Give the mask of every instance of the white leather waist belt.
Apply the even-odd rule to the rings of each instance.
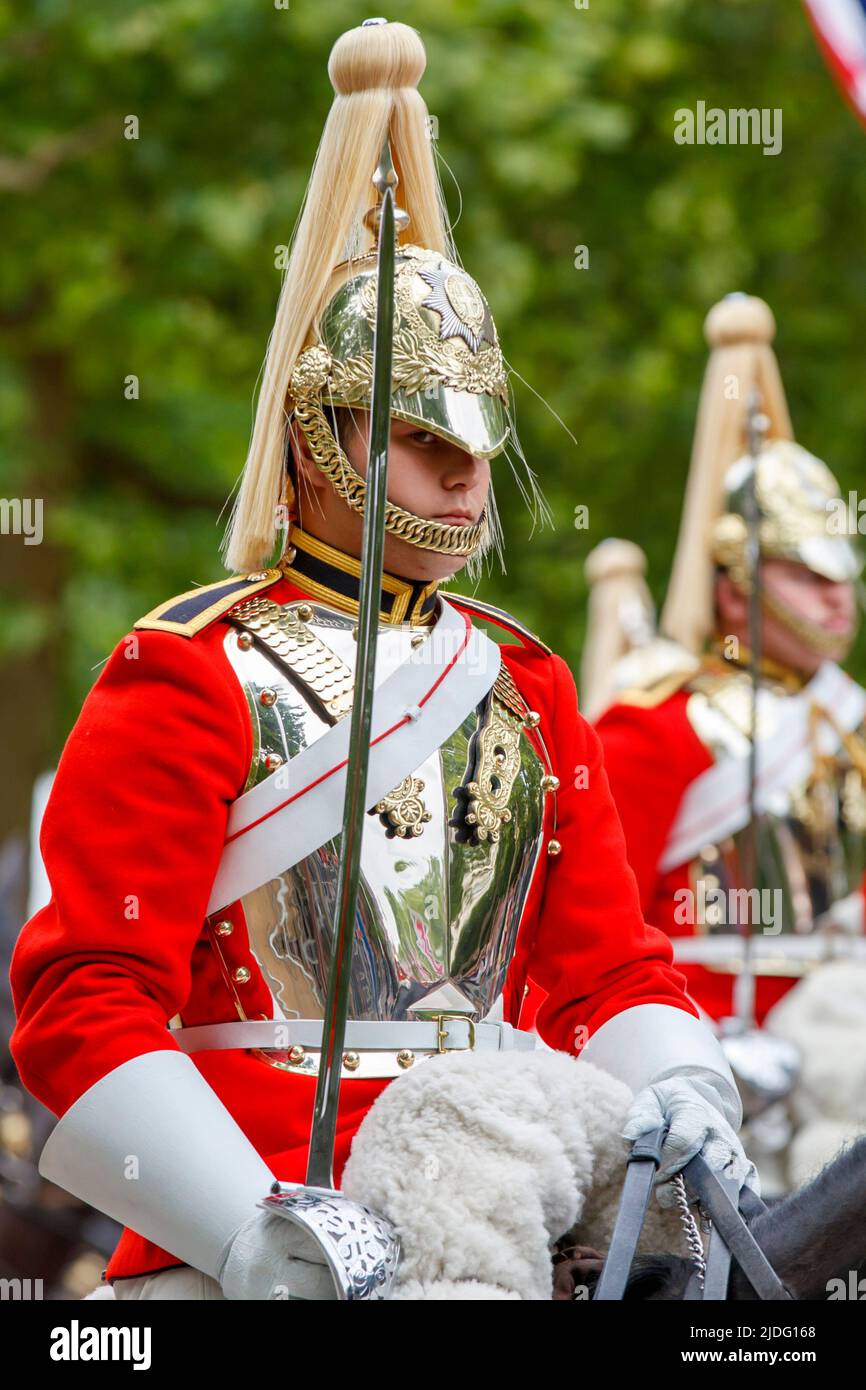
[[[541,1043],[536,1033],[518,1030],[504,1021],[476,1022],[464,1015],[436,1014],[428,1020],[348,1020],[344,1042],[342,1074],[360,1079],[396,1075],[427,1057],[450,1051],[534,1050]],[[286,1054],[278,1058],[264,1058],[283,1069],[316,1075],[322,1043],[322,1020],[292,1019],[235,1021],[169,1030],[185,1054],[216,1050],[249,1049]]]
[[[783,933],[773,936],[755,932],[751,940],[752,967],[756,974],[799,974],[820,964],[839,959],[866,960],[866,937],[819,933],[800,935]],[[675,961],[685,964],[701,964],[724,973],[741,973],[744,951],[742,938],[734,933],[715,933],[711,935],[672,938]]]

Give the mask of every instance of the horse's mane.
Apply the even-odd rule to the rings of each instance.
[[[771,1206],[750,1222],[750,1228],[770,1261],[794,1296],[800,1299],[825,1299],[829,1281],[859,1267],[866,1258],[866,1135],[844,1149],[804,1187]],[[732,1295],[744,1277],[736,1271],[732,1276]]]

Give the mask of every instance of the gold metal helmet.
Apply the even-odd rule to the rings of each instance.
[[[845,534],[835,533],[830,516],[840,502],[838,484],[825,464],[795,442],[784,390],[773,348],[775,321],[767,304],[756,296],[728,295],[709,311],[704,330],[711,352],[701,393],[686,494],[671,579],[661,619],[661,631],[688,651],[699,655],[715,628],[715,572],[721,565],[743,589],[747,584],[745,520],[753,461],[746,453],[748,400],[757,391],[768,436],[761,449],[755,476],[762,555],[795,561],[832,580],[853,580],[860,572],[861,560]],[[801,631],[817,647],[821,645],[821,633]],[[763,604],[771,608],[775,602],[765,590]],[[795,626],[791,613],[777,615]]]
[[[397,247],[391,416],[423,427],[476,457],[491,458],[503,450],[510,432],[507,375],[489,305],[473,277],[441,253],[406,243]],[[339,445],[323,406],[370,408],[372,395],[373,338],[377,291],[376,257],[374,252],[337,268],[336,288],[319,319],[318,329],[296,362],[289,384],[289,405],[308,442],[313,459],[339,495],[353,509],[362,514],[366,486]],[[389,503],[386,528],[411,543],[448,554],[471,555],[482,542],[488,527],[486,516],[471,528],[428,521]]]
[[[269,562],[284,523],[298,512],[286,452],[295,428],[306,439],[312,458],[342,499],[357,512],[363,512],[365,483],[349,462],[329,421],[329,409],[370,407],[378,209],[368,207],[374,195],[373,176],[387,140],[395,177],[397,252],[396,260],[392,415],[431,431],[474,456],[492,459],[509,445],[522,467],[521,488],[542,517],[546,509],[509,417],[507,375],[489,305],[474,279],[460,267],[435,163],[430,117],[418,87],[427,62],[423,42],[412,27],[375,18],[339,36],[331,52],[328,69],[334,93],[290,251],[262,377],[251,442],[223,548],[229,570],[254,570]],[[483,517],[472,527],[451,526],[417,516],[389,501],[385,529],[422,548],[472,559],[501,544],[492,486]]]
[[[762,557],[787,559],[803,565],[816,574],[838,583],[856,579],[863,567],[863,558],[844,534],[833,533],[832,519],[837,504],[841,505],[839,485],[827,465],[792,440],[775,439],[765,444],[758,458],[755,485],[759,516],[759,535]],[[731,466],[725,478],[725,510],[712,527],[711,548],[714,561],[730,572],[735,581],[745,587],[748,496],[751,483],[752,459],[746,455]]]

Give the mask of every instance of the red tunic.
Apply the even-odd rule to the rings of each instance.
[[[143,1053],[176,1047],[166,1023],[179,1013],[185,1026],[233,1020],[237,1014],[203,924],[224,839],[228,808],[244,787],[253,753],[245,695],[223,651],[226,622],[221,617],[190,638],[163,631],[138,631],[120,642],[91,691],[63,752],[43,822],[40,845],[54,895],[24,927],[14,953],[11,976],[17,1023],[10,1046],[24,1085],[59,1117],[105,1074]],[[602,762],[599,738],[578,712],[574,682],[564,661],[535,644],[513,645],[503,631],[503,658],[520,692],[541,717],[539,726],[561,786],[546,798],[546,839],[553,834],[551,808],[556,800],[561,855],[540,854],[504,991],[505,1018],[517,1026],[529,972],[547,994],[536,1027],[550,1047],[574,1052],[603,1022],[633,1004],[662,1003],[692,1012],[666,936],[645,924]],[[195,1053],[196,1064],[278,1179],[304,1180],[315,1078],[274,1069],[245,1050]],[[244,987],[247,1016],[271,1015],[271,998],[249,948],[242,911],[238,904],[227,911],[237,928],[220,942],[230,970],[245,964],[253,977]],[[355,1131],[387,1080],[342,1079],[335,1171],[338,1181]],[[108,1278],[140,1275],[182,1262],[126,1229],[108,1266]],[[281,579],[267,594],[279,603],[299,598],[302,591]]]
[[[629,859],[638,881],[642,909],[647,920],[674,938],[694,935],[700,928],[674,920],[677,890],[694,888],[687,863],[664,873],[658,867],[683,796],[692,782],[713,764],[713,756],[697,734],[685,710],[691,693],[685,688],[650,708],[627,703],[615,704],[598,721],[597,730],[603,746],[605,765],[626,837]],[[691,962],[680,966],[687,978],[689,992],[714,1020],[732,1014],[733,976]],[[756,1014],[758,1023],[796,981],[796,977],[759,977],[756,983]]]

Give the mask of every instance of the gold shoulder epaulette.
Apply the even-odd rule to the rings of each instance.
[[[653,709],[684,687],[700,667],[700,660],[677,643],[665,638],[657,637],[633,649],[620,659],[615,668],[615,692],[610,702]]]
[[[667,675],[645,687],[633,686],[617,691],[612,703],[630,705],[645,708],[655,708],[687,685],[692,678],[694,673],[690,671],[679,671]]]
[[[460,608],[506,630],[511,634],[519,638],[525,646],[533,647],[546,655],[552,655],[552,649],[537,636],[510,614],[476,598],[471,598],[443,590],[443,596]]]
[[[732,667],[720,668],[706,664],[702,669],[693,675],[689,683],[690,693],[700,693],[711,700],[730,686],[746,688],[750,686],[750,677],[747,671]]]
[[[242,600],[261,592],[275,584],[282,577],[280,569],[269,569],[244,575],[233,576],[215,583],[198,587],[165,601],[135,623],[135,629],[171,632],[190,638],[221,617]]]

